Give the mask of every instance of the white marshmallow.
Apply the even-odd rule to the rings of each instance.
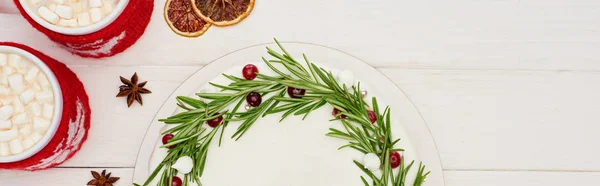
[[[7,66],[3,66],[2,69],[2,74],[0,78],[2,80],[0,80],[2,84],[8,84],[8,76],[15,72],[15,69],[11,67]]]
[[[19,114],[11,118],[13,124],[18,125],[24,125],[29,123],[29,121],[28,116],[26,112]]]
[[[5,65],[7,64],[8,56],[6,54],[2,53],[0,53],[0,65],[4,66]]]
[[[78,24],[76,19],[63,19],[59,20],[59,21],[58,25],[66,27],[77,27]]]
[[[7,86],[0,85],[0,96],[9,96],[11,95],[11,91],[10,88],[6,87]]]
[[[19,139],[15,139],[11,140],[9,144],[10,146],[10,150],[12,154],[17,154],[23,152],[23,147]]]
[[[37,142],[41,140],[42,137],[43,136],[36,132],[33,132],[29,138],[33,140],[35,142]]]
[[[28,90],[20,94],[20,98],[23,104],[27,105],[28,104],[34,99],[35,93],[35,92],[31,90]]]
[[[31,0],[29,1],[31,5],[35,6],[39,6],[39,5],[42,0]]]
[[[20,113],[25,111],[24,108],[24,106],[18,97],[14,96],[16,97],[13,97],[11,105],[13,106],[15,114],[16,113]]]
[[[0,108],[0,120],[8,120],[13,115],[14,111],[13,107],[10,105],[5,105],[1,107]]]
[[[14,54],[9,54],[8,57],[8,65],[15,68],[18,68],[20,63],[21,63],[22,57],[20,55]]]
[[[113,9],[113,5],[114,6],[112,1],[103,1],[102,11],[105,16],[108,16],[111,12],[112,14]]]
[[[82,12],[77,15],[78,25],[84,27],[82,26],[87,26],[91,24],[90,15],[88,12]]]
[[[41,116],[42,114],[42,108],[41,104],[36,102],[32,102],[32,103],[28,105],[27,109],[30,115],[35,116]]]
[[[379,158],[376,154],[372,153],[369,153],[363,156],[363,167],[373,172],[374,171],[379,170],[381,163]]]
[[[89,0],[89,7],[101,7],[102,5],[102,1],[100,0]]]
[[[190,173],[194,166],[194,163],[192,158],[188,156],[184,156],[177,159],[177,160],[172,166],[172,168],[176,169],[177,171],[181,173],[186,174]]]
[[[10,152],[9,144],[7,143],[0,143],[0,156],[7,156],[11,155]]]
[[[53,115],[54,109],[54,105],[46,104],[43,105],[43,110],[42,115],[44,118],[51,119]]]
[[[12,128],[12,122],[9,120],[0,120],[0,130],[8,130]]]
[[[44,102],[48,103],[53,101],[53,93],[49,91],[41,91],[43,92],[39,92],[35,93],[35,97],[37,101]]]
[[[22,143],[24,149],[28,149],[32,147],[35,143],[32,139],[27,138],[23,140]]]
[[[23,79],[23,75],[19,74],[13,74],[9,76],[8,77],[8,83],[13,93],[19,94],[20,93],[24,90],[25,86]]]
[[[56,10],[56,4],[54,3],[48,3],[47,5],[48,9],[52,11],[53,12],[57,11]]]
[[[49,82],[46,76],[45,75],[41,75],[39,76],[38,76],[37,80],[40,86],[43,88],[49,85]]]
[[[33,85],[33,90],[36,91],[42,91],[42,88],[38,85],[40,84],[36,83]]]
[[[19,133],[20,135],[26,137],[24,136],[29,136],[31,134],[32,130],[32,126],[30,125],[25,125],[27,126],[23,126],[20,130],[19,128]]]
[[[38,67],[33,67],[29,69],[26,74],[25,79],[27,82],[32,83],[35,81],[40,70]]]
[[[51,122],[43,118],[39,117],[34,117],[33,122],[33,129],[37,131],[45,132],[49,126]]]
[[[16,127],[10,130],[0,131],[0,142],[7,142],[18,136],[18,132]]]
[[[38,9],[38,14],[45,20],[52,24],[57,24],[59,19],[59,16],[56,14],[49,8],[43,6]]]
[[[89,8],[90,18],[91,16],[91,21],[95,23],[101,20],[103,15],[102,12],[103,11],[99,8],[91,8],[90,10]]]
[[[55,13],[62,18],[68,19],[72,19],[73,17],[73,11],[72,7],[63,5],[57,5]]]
[[[72,4],[73,9],[76,14],[83,12],[86,10],[87,10],[87,4],[86,2],[88,1],[82,1],[80,2],[79,2]]]
[[[0,98],[0,103],[2,103],[2,105],[8,105],[12,104],[12,100],[14,99],[11,98]]]
[[[65,4],[66,1],[64,0],[53,0],[55,3],[60,4]]]

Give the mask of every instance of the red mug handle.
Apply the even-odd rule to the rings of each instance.
[[[0,17],[2,13],[3,14],[19,14],[19,12],[16,6],[13,1],[7,0],[0,0]]]

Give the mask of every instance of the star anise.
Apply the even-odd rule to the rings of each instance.
[[[99,172],[91,171],[91,173],[94,178],[87,183],[88,186],[111,186],[121,178],[117,177],[111,177],[111,173],[106,174],[106,170],[103,170],[101,174],[97,173]]]
[[[143,87],[146,85],[147,81],[138,84],[138,78],[137,73],[133,73],[135,74],[131,77],[131,81],[121,76],[120,77],[121,82],[124,84],[119,87],[119,92],[116,97],[120,97],[127,96],[127,102],[129,108],[132,104],[133,104],[134,100],[143,105],[142,97],[141,94],[147,94],[151,93],[151,91]]]

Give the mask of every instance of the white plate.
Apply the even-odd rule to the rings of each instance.
[[[205,173],[202,179],[204,185],[209,186],[237,185],[243,183],[250,186],[252,182],[268,185],[267,181],[284,180],[289,181],[287,185],[302,185],[319,183],[319,185],[362,185],[359,178],[360,173],[351,160],[360,160],[360,156],[350,150],[337,151],[335,147],[342,143],[324,135],[329,127],[336,123],[326,121],[331,117],[331,107],[324,107],[303,122],[297,117],[288,118],[282,123],[276,122],[279,116],[268,117],[259,119],[260,124],[255,124],[241,140],[236,142],[225,136],[223,147],[211,146]],[[405,156],[409,160],[423,161],[431,173],[428,177],[425,186],[443,186],[444,182],[441,164],[436,146],[427,126],[420,114],[408,98],[391,80],[371,66],[355,57],[335,49],[307,43],[283,43],[284,47],[294,56],[301,56],[304,52],[311,61],[337,69],[346,69],[352,71],[354,75],[369,92],[369,96],[376,96],[380,105],[388,105],[392,108],[393,137],[402,137],[400,147],[407,150]],[[138,155],[134,173],[134,182],[142,184],[152,171],[149,164],[152,155],[161,137],[160,130],[165,125],[156,120],[172,115],[177,108],[175,98],[179,95],[192,95],[200,90],[208,81],[212,81],[223,72],[230,71],[233,66],[241,66],[248,63],[261,64],[261,57],[271,58],[266,52],[266,45],[279,52],[275,44],[247,47],[218,58],[194,74],[178,87],[159,111],[148,129]],[[232,123],[227,129],[228,133],[233,133],[238,124]],[[297,149],[311,149],[308,152]],[[269,137],[273,140],[266,144]],[[314,133],[313,129],[322,131]]]

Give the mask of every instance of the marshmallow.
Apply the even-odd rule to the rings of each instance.
[[[19,139],[15,139],[11,140],[9,144],[10,146],[10,150],[12,154],[17,154],[23,152],[23,147]]]
[[[35,142],[37,142],[41,140],[42,137],[43,136],[36,132],[33,132],[31,136],[29,138],[33,140]]]
[[[73,17],[73,8],[69,6],[61,5],[57,5],[55,13],[62,18],[68,19],[72,19]]]
[[[10,130],[0,131],[0,142],[7,142],[18,136],[18,132],[16,128],[14,128]]]
[[[11,95],[11,91],[10,88],[6,87],[7,86],[0,85],[0,96],[9,96]]]
[[[48,9],[52,11],[53,12],[57,11],[56,10],[56,4],[54,3],[50,3],[48,4],[47,5]]]
[[[35,93],[35,99],[38,101],[42,102],[46,102],[48,103],[53,101],[53,93],[49,91],[41,91],[43,92],[39,92]]]
[[[25,126],[20,129],[19,130],[19,134],[22,136],[29,136],[31,134],[32,130],[32,126],[31,125],[27,125]]]
[[[20,55],[14,54],[9,54],[8,57],[8,65],[15,68],[18,68],[22,58]]]
[[[20,113],[25,111],[24,108],[24,106],[18,97],[13,97],[12,102],[13,103],[11,103],[14,109],[15,113]]]
[[[0,103],[2,103],[2,105],[8,105],[12,104],[12,100],[14,99],[11,98],[0,98]]]
[[[54,105],[46,104],[43,105],[43,110],[42,115],[44,118],[51,119],[54,111]]]
[[[63,19],[59,20],[59,21],[58,25],[66,27],[77,27],[78,24],[76,19]]]
[[[38,85],[40,84],[35,83],[33,86],[33,90],[36,91],[42,91],[42,88]]]
[[[87,26],[91,24],[90,15],[88,12],[82,12],[77,15],[78,25],[81,26]]]
[[[8,130],[12,128],[12,122],[9,120],[0,120],[0,130]]]
[[[7,62],[8,58],[6,54],[2,53],[0,53],[0,65],[3,66],[7,64]]]
[[[8,84],[8,76],[15,72],[15,69],[11,67],[7,66],[3,66],[2,69],[2,74],[0,78],[1,83],[6,84]]]
[[[41,87],[45,87],[49,85],[49,82],[46,76],[45,75],[42,75],[38,76],[37,80],[39,84]]]
[[[176,169],[177,171],[181,173],[186,174],[190,173],[194,166],[194,162],[192,158],[188,156],[184,156],[177,159],[177,160],[172,166],[172,168]]]
[[[8,77],[8,83],[13,92],[18,94],[22,92],[24,90],[25,86],[23,79],[23,75],[19,74],[13,74],[9,76]]]
[[[42,114],[42,107],[40,103],[32,102],[34,103],[29,104],[27,108],[28,111],[30,115],[35,116],[41,116]]]
[[[31,0],[29,1],[31,5],[35,6],[39,6],[39,5],[42,0]]]
[[[33,122],[33,129],[37,131],[41,131],[44,132],[50,125],[50,121],[47,120],[40,117],[34,117]]]
[[[380,159],[379,158],[376,154],[372,153],[369,153],[363,156],[363,163],[362,161],[364,168],[365,168],[373,172],[374,171],[379,170],[381,163]]]
[[[83,11],[87,10],[87,5],[86,1],[82,1],[80,2],[79,2],[72,4],[73,9],[76,14],[78,13],[85,12]]]
[[[22,143],[24,149],[28,149],[32,147],[35,143],[32,139],[27,138],[23,140]]]
[[[27,105],[28,104],[34,99],[35,92],[31,90],[28,90],[20,94],[20,98],[23,104]]]
[[[113,6],[114,6],[112,1],[103,1],[102,11],[105,16],[108,16],[113,10]]]
[[[65,4],[65,0],[53,0],[55,3],[60,4]]]
[[[38,14],[45,20],[51,23],[51,24],[55,24],[58,22],[59,18],[59,16],[52,11],[54,10],[51,10],[51,7],[43,7],[43,6],[38,9]]]
[[[10,105],[5,105],[1,107],[0,108],[0,120],[8,120],[13,115],[14,111],[13,107]]]
[[[9,144],[7,143],[0,143],[0,156],[8,156],[10,155],[10,151]]]
[[[15,116],[11,119],[13,124],[18,125],[24,125],[29,123],[29,121],[28,116],[26,112],[19,114]]]
[[[99,8],[91,8],[89,11],[91,19],[91,21],[95,23],[101,20],[103,15],[102,12],[103,11]]]
[[[102,1],[100,0],[89,0],[89,7],[101,7],[102,5]]]
[[[26,74],[25,79],[26,81],[31,83],[35,81],[40,70],[38,67],[33,67],[29,69]]]

